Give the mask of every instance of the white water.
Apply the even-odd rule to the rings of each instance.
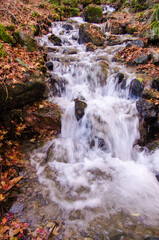
[[[81,18],[74,18],[75,23],[73,23],[74,30],[67,31],[62,28],[64,23],[55,23],[52,27],[53,33],[61,38],[63,43],[62,47],[56,47],[58,52],[49,54],[54,66],[54,73],[66,80],[66,91],[61,93],[61,97],[55,97],[51,96],[50,100],[57,103],[63,111],[61,135],[56,139],[48,143],[42,148],[35,151],[31,158],[32,163],[36,168],[40,183],[44,184],[50,195],[52,201],[57,203],[65,214],[66,220],[69,220],[69,213],[74,210],[79,210],[84,214],[83,224],[87,223],[98,215],[102,215],[107,217],[120,211],[125,211],[134,214],[138,213],[143,221],[148,224],[157,225],[159,222],[159,184],[156,179],[155,173],[159,172],[158,154],[159,150],[149,155],[146,151],[140,151],[140,148],[134,145],[139,136],[138,126],[139,126],[135,102],[128,98],[129,85],[135,75],[130,73],[124,66],[112,62],[111,60],[115,52],[123,47],[124,45],[98,49],[94,52],[86,52],[85,45],[79,45],[77,41],[72,39],[72,36],[77,36],[79,25],[82,21]],[[78,122],[75,116],[74,98],[84,99],[87,104],[84,117]],[[117,84],[116,75],[120,71],[128,78],[125,91]],[[100,65],[101,60],[109,64],[107,79],[102,73]],[[71,55],[62,54],[64,49],[77,49],[78,53]],[[53,46],[46,35],[40,42],[52,48]],[[99,139],[105,142],[104,148],[99,147]],[[91,144],[93,140],[93,147]]]

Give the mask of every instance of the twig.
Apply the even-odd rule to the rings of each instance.
[[[11,163],[19,175],[19,169],[18,168],[12,161],[9,157],[5,157],[6,159],[7,160]]]

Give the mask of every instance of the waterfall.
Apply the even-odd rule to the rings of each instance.
[[[54,69],[52,73],[65,81],[64,89],[60,91],[60,96],[50,96],[50,100],[58,104],[61,108],[63,112],[62,121],[62,129],[59,137],[45,144],[45,146],[35,151],[31,157],[31,162],[36,168],[40,183],[44,185],[49,192],[51,200],[56,203],[65,214],[65,218],[69,221],[69,215],[71,211],[80,210],[83,217],[79,222],[87,223],[98,216],[103,216],[107,217],[120,211],[124,211],[130,213],[138,213],[141,217],[144,223],[157,225],[159,222],[159,185],[154,174],[159,171],[158,156],[159,151],[152,153],[147,153],[146,150],[141,150],[136,144],[137,139],[139,139],[139,123],[136,108],[135,100],[129,99],[129,87],[131,81],[136,75],[128,71],[125,66],[112,61],[114,54],[125,46],[124,44],[97,49],[93,52],[86,52],[86,46],[83,44],[79,44],[75,36],[78,36],[79,25],[83,22],[81,18],[72,18],[67,23],[73,25],[73,30],[68,31],[63,28],[64,22],[53,23],[52,28],[52,32],[62,40],[62,46],[54,46],[56,49],[56,53],[49,53],[48,56],[54,65]],[[74,99],[78,99],[84,101],[87,105],[83,118],[77,121],[75,114],[75,104]],[[126,79],[126,85],[124,90],[117,82],[116,77],[118,72],[123,73]],[[48,39],[48,35],[39,40],[41,44],[52,48],[53,44]],[[101,62],[103,61],[108,66],[106,76],[102,71]],[[66,53],[74,50],[75,54],[68,54]]]

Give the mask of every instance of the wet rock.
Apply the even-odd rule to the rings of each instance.
[[[117,35],[110,35],[107,39],[107,45],[110,46],[119,45],[123,43],[124,41],[125,40],[121,39],[121,37]]]
[[[158,79],[154,79],[152,82],[152,86],[151,84],[152,88],[153,88],[157,90],[158,92],[159,90],[159,77]]]
[[[48,37],[51,42],[56,46],[62,46],[62,42],[61,39],[54,34],[52,34],[52,35]]]
[[[137,111],[139,112],[143,119],[144,119],[150,123],[154,123],[157,118],[157,110],[154,103],[153,102],[149,102],[149,101],[145,99],[141,99],[136,102]]]
[[[126,85],[126,82],[124,74],[119,72],[120,73],[117,73],[116,77],[118,84],[120,84],[121,89],[125,89]]]
[[[97,47],[92,43],[90,42],[86,44],[86,50],[87,52],[96,50]]]
[[[144,88],[144,86],[142,82],[141,82],[137,79],[133,79],[131,82],[129,91],[129,95],[132,97],[141,97],[142,92]]]
[[[15,42],[18,43],[27,48],[28,51],[36,51],[38,49],[38,45],[35,39],[34,39],[26,33],[25,33],[21,31],[17,32],[15,32],[13,36],[15,37],[13,38],[17,41]]]
[[[129,34],[133,34],[138,31],[138,27],[139,29],[138,25],[129,24],[126,28],[126,32]]]
[[[83,117],[85,112],[85,108],[87,107],[87,104],[83,101],[77,99],[73,100],[75,101],[75,115],[78,122]]]
[[[140,40],[134,40],[130,43],[134,46],[141,47],[143,48],[145,45],[144,41]]]
[[[77,34],[73,34],[72,37],[73,40],[78,40],[78,35]]]
[[[44,97],[44,95],[46,87],[44,82],[42,81],[34,80],[24,83],[20,83],[9,85],[7,85],[8,92],[8,94],[4,88],[0,87],[0,110],[5,109],[14,109],[25,106],[27,104],[33,103],[34,102]]]
[[[79,30],[79,42],[80,44],[85,43],[91,42],[95,45],[98,46],[102,46],[104,44],[105,40],[105,36],[103,32],[102,32],[100,28],[95,25],[88,23],[84,23],[86,24],[81,24]]]
[[[47,67],[49,71],[53,71],[53,63],[51,61],[46,63],[46,67]]]
[[[94,4],[92,4],[88,5],[84,10],[83,15],[84,20],[90,23],[101,23],[102,19],[102,12],[103,10],[101,6],[98,6]]]
[[[129,24],[129,23],[130,22],[124,23],[120,21],[118,20],[120,19],[115,20],[117,19],[113,20],[110,24],[110,25],[107,30],[112,32],[110,33],[113,34],[125,34],[127,33],[126,29]]]
[[[54,130],[58,133],[60,133],[61,129],[61,113],[57,105],[55,104],[49,104],[44,106],[42,105],[38,110],[30,109],[27,112],[26,121],[27,125],[31,126],[34,129],[39,132],[39,130],[43,129],[44,130]]]
[[[159,100],[159,92],[153,89],[147,89],[142,92],[142,97],[146,99],[148,99]]]
[[[73,30],[73,29],[72,25],[68,24],[65,24],[62,26],[65,30],[70,31],[68,30]]]
[[[134,62],[134,63],[139,64],[144,64],[148,63],[148,62],[150,59],[150,55],[148,54],[142,54],[142,55],[135,59]]]
[[[155,140],[153,141],[148,143],[146,146],[150,151],[154,151],[158,149],[159,149],[159,140]],[[159,181],[159,175],[156,175],[157,180]]]
[[[105,86],[107,81],[108,74],[109,64],[107,61],[103,61],[103,60],[99,62],[101,69],[100,84],[100,86]]]
[[[66,91],[65,90],[65,86],[67,83],[67,81],[65,79],[61,78],[57,75],[56,74],[52,74],[50,78],[50,82],[52,87],[53,94],[54,96],[58,96],[60,97],[62,92]]]
[[[41,32],[40,27],[40,26],[41,25],[37,24],[33,27],[35,27],[34,36],[39,36]]]
[[[73,54],[77,54],[78,50],[76,48],[72,49],[74,48],[66,48],[68,49],[64,49],[63,53],[66,54],[70,55]]]

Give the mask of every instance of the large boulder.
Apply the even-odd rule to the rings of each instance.
[[[84,20],[90,23],[101,23],[102,21],[102,12],[103,10],[101,6],[98,6],[94,4],[92,4],[88,5],[84,10],[83,15]]]
[[[141,97],[142,92],[144,88],[143,82],[138,79],[133,79],[131,82],[129,90],[129,95],[132,97]]]
[[[28,34],[21,31],[17,31],[19,32],[15,32],[14,35],[13,35],[16,42],[17,43],[21,44],[22,46],[27,47],[25,48],[29,51],[36,51],[38,49],[38,45],[35,39],[28,35]]]
[[[0,86],[0,110],[9,110],[14,109],[25,106],[27,104],[33,103],[34,102],[42,98],[44,98],[44,95],[46,87],[44,81],[34,80],[30,81],[25,82],[27,83],[18,83],[10,85],[6,85],[5,87]]]
[[[80,44],[85,43],[92,42],[94,45],[99,46],[103,46],[103,45],[105,41],[105,36],[104,34],[98,26],[88,23],[84,23],[86,24],[81,24],[79,30],[79,42]]]
[[[61,114],[60,110],[56,104],[51,103],[43,101],[39,106],[36,106],[36,108],[33,106],[27,110],[27,114],[25,119],[27,126],[31,127],[38,132],[39,132],[42,130],[53,130],[57,132],[55,133],[60,133],[61,129]]]
[[[54,34],[53,34],[49,36],[49,40],[56,46],[61,46],[62,44],[62,43],[61,39]]]
[[[159,141],[157,137],[159,132],[158,133],[159,125],[159,92],[153,89],[148,89],[150,90],[144,90],[142,94],[142,99],[138,100],[136,103],[136,107],[140,117],[140,129],[139,127],[140,133],[140,144],[142,145],[146,145],[150,150],[154,150],[156,146],[157,148],[159,144],[155,144],[159,142]]]

